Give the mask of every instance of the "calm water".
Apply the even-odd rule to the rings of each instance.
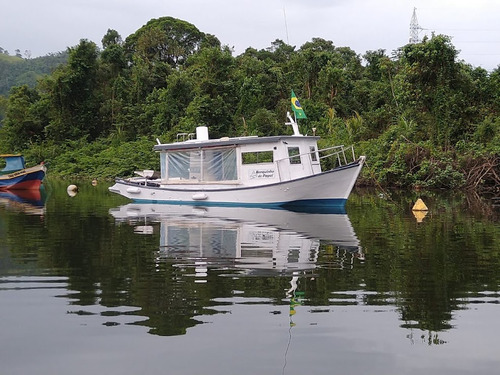
[[[107,192],[105,184],[80,183],[80,192],[72,198],[66,192],[67,183],[49,182],[41,197],[23,197],[38,200],[32,205],[20,202],[21,198],[0,194],[0,371],[1,375],[28,374],[468,374],[498,374],[500,319],[500,228],[498,211],[471,198],[427,193],[405,194],[356,191],[343,212],[311,213],[271,210],[133,204]],[[421,196],[431,211],[423,219],[414,217],[410,207]]]

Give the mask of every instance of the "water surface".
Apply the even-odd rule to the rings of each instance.
[[[41,197],[0,196],[0,373],[5,374],[84,374],[95,373],[118,374],[257,374],[422,374],[497,374],[500,361],[498,356],[500,261],[500,235],[498,212],[483,202],[465,196],[426,193],[416,194],[356,191],[343,212],[297,212],[281,210],[134,204],[106,191],[107,184],[80,183],[80,192],[72,198],[66,193],[66,184],[49,181]],[[420,196],[431,210],[423,218],[414,216],[411,207]]]

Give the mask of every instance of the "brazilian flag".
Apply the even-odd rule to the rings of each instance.
[[[293,90],[291,92],[291,101],[292,109],[295,115],[296,119],[305,119],[307,118],[305,113],[300,104],[300,103]]]

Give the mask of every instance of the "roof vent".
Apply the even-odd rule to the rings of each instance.
[[[199,141],[205,141],[209,140],[208,127],[206,126],[198,126],[196,129],[196,139]]]

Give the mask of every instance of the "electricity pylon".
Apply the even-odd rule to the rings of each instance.
[[[419,26],[417,17],[416,12],[416,8],[414,8],[413,13],[410,24],[410,34],[409,43],[413,44],[418,43],[420,42],[419,33],[419,32],[424,29]]]

